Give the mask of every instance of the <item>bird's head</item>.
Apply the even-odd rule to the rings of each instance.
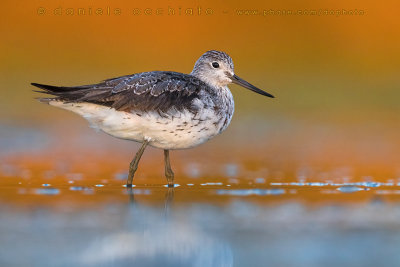
[[[205,53],[196,61],[195,65],[191,74],[196,77],[208,84],[212,86],[217,88],[224,87],[231,83],[235,83],[262,95],[270,97],[275,97],[270,94],[261,90],[235,75],[234,70],[234,65],[232,60],[230,56],[223,52],[219,51],[212,50]]]

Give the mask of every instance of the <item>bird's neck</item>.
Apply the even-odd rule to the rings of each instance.
[[[223,84],[214,79],[210,78],[209,76],[205,75],[201,72],[197,72],[194,70],[189,74],[197,78],[211,87],[217,90],[218,90],[222,89],[227,88],[226,84]]]

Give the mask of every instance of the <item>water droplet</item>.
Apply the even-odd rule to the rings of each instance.
[[[104,187],[104,185],[102,184],[96,184],[95,187]]]
[[[43,187],[47,187],[51,186],[51,184],[42,184]]]
[[[193,186],[195,185],[190,183],[188,184],[186,185],[188,186]]]

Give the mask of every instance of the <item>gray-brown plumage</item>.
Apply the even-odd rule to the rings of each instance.
[[[167,112],[172,106],[178,110],[187,109],[191,111],[193,98],[199,97],[199,91],[203,91],[215,96],[215,92],[205,83],[199,79],[191,75],[167,71],[154,71],[129,75],[106,80],[101,83],[74,87],[60,87],[33,83],[31,84],[44,90],[39,92],[47,93],[56,96],[58,100],[69,102],[87,102],[107,106],[120,111],[129,111],[133,110],[148,111],[158,111]]]
[[[203,143],[226,129],[230,122],[234,111],[234,104],[232,95],[227,85],[231,83],[235,83],[262,95],[269,97],[273,96],[257,88],[234,74],[234,66],[232,60],[226,53],[212,50],[205,53],[197,60],[191,74],[186,74],[169,71],[161,71],[145,72],[106,80],[97,84],[69,87],[62,87],[33,83],[31,84],[42,89],[42,93],[53,95],[53,98],[41,98],[42,102],[65,109],[70,110],[84,117],[95,127],[115,137],[144,143],[131,163],[127,185],[132,187],[132,180],[142,154],[147,145],[164,149],[165,162],[166,166],[165,170],[169,186],[173,185],[173,174],[169,161],[169,150],[189,148]]]

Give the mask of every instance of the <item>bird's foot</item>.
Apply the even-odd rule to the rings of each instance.
[[[167,170],[166,171],[166,177],[168,185],[169,188],[174,187],[174,174],[171,169]]]

